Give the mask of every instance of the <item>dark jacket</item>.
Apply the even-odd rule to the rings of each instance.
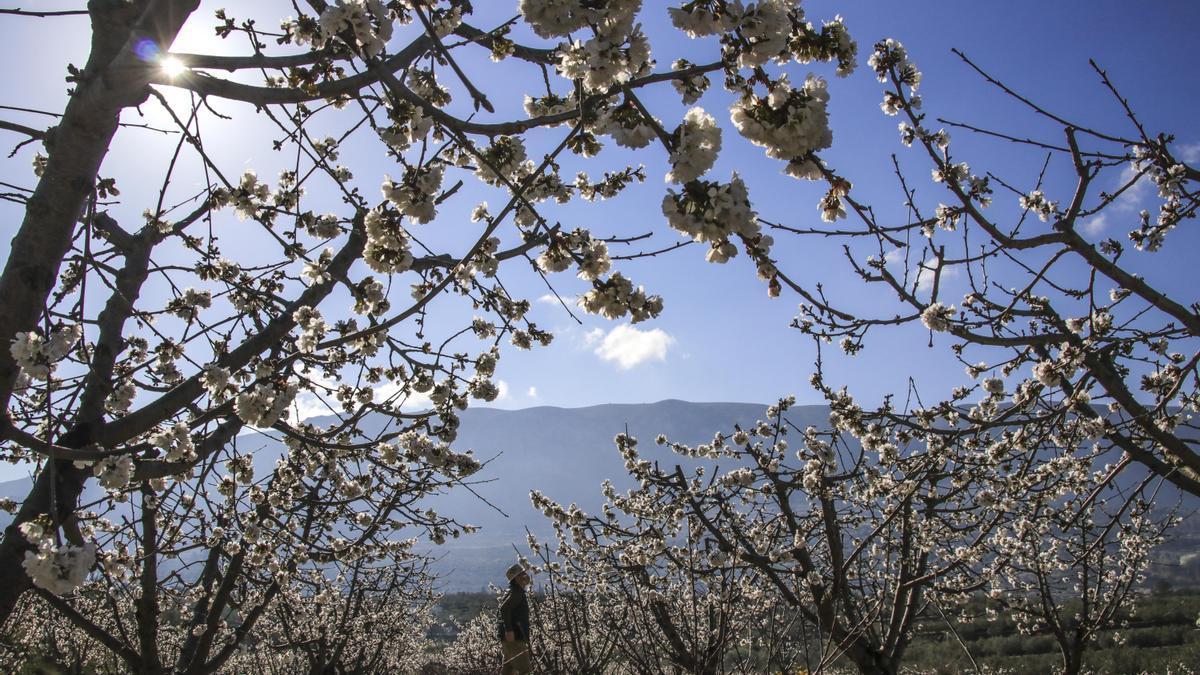
[[[516,640],[528,642],[530,632],[528,603],[525,589],[515,582],[510,582],[509,592],[500,607],[499,614],[499,640],[504,641],[506,631],[512,631]]]

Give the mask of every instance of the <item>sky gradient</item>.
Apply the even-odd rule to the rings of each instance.
[[[905,218],[890,156],[895,153],[922,195],[932,195],[927,163],[899,144],[895,118],[880,114],[881,87],[865,64],[873,43],[886,36],[900,40],[923,73],[922,92],[929,116],[1058,141],[1062,134],[986,83],[950,50],[957,47],[985,69],[1050,110],[1081,123],[1132,135],[1121,110],[1101,85],[1087,59],[1094,58],[1127,97],[1149,129],[1174,134],[1184,152],[1200,155],[1199,83],[1191,66],[1200,5],[1192,2],[1129,3],[1123,2],[1053,3],[1023,1],[1000,3],[950,2],[811,2],[803,5],[814,23],[840,12],[859,47],[859,69],[843,80],[826,64],[786,67],[796,84],[810,71],[828,78],[834,145],[822,157],[855,184],[855,198],[874,205],[881,220]],[[497,371],[503,394],[493,405],[509,408],[648,402],[663,400],[767,402],[794,393],[802,403],[819,402],[807,384],[816,353],[813,344],[788,325],[796,312],[796,295],[770,299],[744,254],[724,265],[707,264],[699,247],[687,247],[672,254],[631,262],[624,268],[629,276],[666,300],[662,317],[633,326],[564,310],[536,274],[504,277],[509,290],[534,302],[533,319],[556,334],[554,345],[525,352],[506,348]],[[962,366],[949,358],[946,342],[915,326],[879,334],[853,360],[827,348],[830,382],[844,384],[866,402],[905,389],[910,377],[924,390],[941,394],[964,380]],[[0,56],[10,65],[0,105],[60,111],[65,103],[66,63],[83,64],[87,47],[86,19],[8,19]],[[760,217],[796,227],[818,226],[820,186],[783,176],[781,164],[739,138],[728,121],[729,95],[716,83],[700,102],[725,127],[725,146],[711,176],[726,177],[735,170],[746,180]],[[645,164],[649,180],[615,201],[593,204],[580,201],[553,213],[567,227],[586,224],[600,234],[656,233],[645,248],[675,244],[660,212],[667,162],[661,150],[632,153],[609,145],[597,162],[564,168],[564,178],[585,167],[593,177],[628,162]],[[132,219],[157,198],[156,174],[170,155],[162,135],[142,129],[122,129],[100,174],[122,176],[122,198],[109,209]],[[836,242],[776,237],[780,267],[802,282],[823,281],[829,293],[850,307],[886,306],[895,299],[864,288],[849,273]],[[244,116],[245,108],[218,105],[224,112],[242,115],[235,123],[214,122],[221,145],[210,149],[228,163],[254,169],[272,180],[279,169],[257,122]],[[981,169],[1033,183],[1045,156],[955,130],[957,154]],[[1172,240],[1169,249],[1146,261],[1143,273],[1169,293],[1192,303],[1196,236],[1189,229]],[[646,2],[643,17],[661,70],[676,58],[716,53],[713,41],[690,41],[666,25],[664,3]],[[482,59],[465,65],[502,115],[520,110],[523,92],[540,81],[539,74],[513,71],[512,80],[498,81],[494,74],[505,70]],[[383,175],[396,169],[367,138],[344,146],[342,156],[364,194],[375,195]],[[479,200],[500,204],[500,194],[469,184],[426,235],[433,241],[467,231],[466,215]],[[203,2],[174,51],[245,53],[241,46],[212,39],[212,12],[224,3]],[[1091,235],[1123,239],[1149,191],[1135,191],[1107,220],[1086,225]],[[0,182],[32,187],[32,144],[0,162]],[[686,109],[668,87],[644,101],[671,129]],[[473,24],[488,27],[515,14],[515,1],[477,1]],[[4,255],[23,213],[18,204],[0,202],[0,255]],[[570,305],[585,285],[568,274],[553,276],[554,290]],[[163,113],[149,103],[123,120],[166,127]],[[48,117],[4,109],[0,118],[33,126],[46,126]],[[1047,176],[1049,188],[1066,185],[1068,167],[1055,165]],[[0,132],[5,153],[21,138]],[[262,25],[273,28],[281,16],[262,16]],[[73,8],[72,3],[42,3],[46,9]],[[448,310],[445,325],[463,318]],[[407,296],[406,283],[392,291]]]

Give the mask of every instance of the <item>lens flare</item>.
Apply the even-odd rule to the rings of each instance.
[[[161,51],[155,41],[147,38],[141,38],[135,42],[134,49],[135,54],[142,60],[146,62],[151,62],[161,58]]]

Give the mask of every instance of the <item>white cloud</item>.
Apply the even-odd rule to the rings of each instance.
[[[604,338],[605,332],[599,328],[595,328],[584,335],[584,345],[590,346],[595,344]]]
[[[392,403],[401,402],[401,409],[410,412],[430,409],[433,405],[428,393],[413,392],[404,399],[398,398]],[[400,394],[402,387],[399,383],[389,382],[374,387],[374,402],[382,402]]]
[[[324,394],[319,398],[314,392],[302,391],[296,397],[291,408],[293,420],[303,421],[315,417],[334,415],[342,412],[340,405],[332,395]],[[418,393],[414,392],[405,399],[397,399],[392,403],[401,402],[401,409],[410,412],[426,410],[432,407],[432,402],[427,393]],[[394,382],[387,382],[373,387],[373,400],[377,403],[390,399],[400,393],[402,386]],[[327,387],[336,387],[339,383],[314,373],[311,378]],[[502,395],[506,390],[506,384],[498,382]]]
[[[509,386],[507,382],[503,380],[497,379],[495,383],[499,392],[495,401],[503,401],[509,399]]]
[[[1147,175],[1143,174],[1137,181],[1121,194],[1113,204],[1113,208],[1120,212],[1130,212],[1138,210],[1145,199],[1151,192],[1154,185]],[[1137,172],[1132,163],[1128,163],[1123,169],[1120,175],[1118,184],[1114,189],[1118,189],[1133,180]]]
[[[1099,236],[1107,226],[1107,214],[1102,213],[1087,219],[1080,224],[1080,228],[1087,234],[1093,236]]]
[[[1179,159],[1185,162],[1192,163],[1200,161],[1200,142],[1178,144],[1175,148],[1175,153]]]
[[[293,418],[298,421],[303,421],[315,417],[326,416],[335,414],[335,411],[330,409],[330,406],[320,400],[314,393],[305,391],[298,394],[293,402],[291,410]]]
[[[644,362],[653,360],[665,361],[668,349],[676,340],[659,328],[643,331],[626,324],[614,328],[605,336],[600,328],[592,331],[585,337],[589,345],[594,344],[599,337],[598,333],[604,336],[594,350],[595,354],[605,361],[615,362],[619,368],[626,370]]]
[[[536,386],[530,386],[527,392],[527,397],[533,399],[538,398],[538,394]]]
[[[933,284],[936,274],[935,261],[923,261],[917,265],[916,272],[916,288],[923,291],[932,289]],[[948,266],[942,265],[940,272],[940,282],[943,283],[947,280],[955,278],[961,275],[961,270],[956,266]]]
[[[935,270],[934,266],[935,260],[917,262],[908,276],[909,283],[915,282],[917,291],[926,291],[931,290],[935,276]],[[894,269],[890,271],[899,278],[903,271],[903,264],[905,257],[905,249],[897,248],[885,253],[884,260],[886,264],[900,266],[899,270]],[[942,266],[941,271],[941,282],[961,276],[963,270],[958,266]]]
[[[545,304],[554,305],[559,305],[560,301],[558,297],[553,294],[548,293],[541,295],[538,299],[537,297],[537,302]]]
[[[336,410],[330,408],[337,405],[329,396],[325,396],[325,403],[314,393],[310,391],[300,391],[294,400],[291,407],[292,418],[297,421],[303,421],[310,418],[335,414]],[[338,383],[319,372],[313,371],[307,375],[315,384],[324,387],[335,387]]]

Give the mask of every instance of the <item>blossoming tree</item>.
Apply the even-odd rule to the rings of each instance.
[[[0,432],[7,458],[36,464],[36,478],[0,542],[0,618],[7,618],[30,588],[129,663],[155,668],[161,595],[173,595],[206,617],[197,634],[176,636],[185,657],[197,638],[224,654],[245,637],[220,625],[212,587],[248,583],[246,612],[268,617],[271,602],[303,603],[306,565],[348,565],[403,556],[402,538],[418,532],[436,543],[469,529],[419,507],[419,498],[472,475],[480,461],[452,448],[460,411],[471,398],[488,401],[499,394],[493,378],[502,340],[525,349],[553,338],[528,319],[529,301],[509,293],[501,275],[526,260],[542,275],[571,270],[591,286],[578,303],[586,312],[641,321],[658,315],[664,303],[623,274],[612,248],[636,242],[561,224],[553,214],[560,203],[613,198],[646,175],[639,166],[610,166],[601,179],[561,177],[566,164],[598,161],[606,138],[623,147],[664,146],[671,166],[662,210],[668,227],[703,246],[714,263],[745,251],[774,292],[780,284],[742,178],[708,176],[723,141],[713,114],[694,107],[676,123],[660,121],[639,97],[645,89],[671,85],[686,104],[694,103],[718,73],[737,100],[731,115],[741,134],[808,179],[821,173],[812,153],[829,145],[825,81],[813,75],[797,88],[764,64],[834,62],[839,75],[853,70],[856,48],[839,19],[815,26],[794,2],[691,2],[668,10],[670,22],[691,37],[716,36],[711,61],[656,65],[636,0],[521,2],[519,19],[535,36],[527,46],[514,40],[514,22],[475,27],[468,1],[314,0],[275,32],[218,11],[217,35],[246,44],[243,57],[169,53],[174,39],[197,10],[198,0],[90,2],[91,50],[84,67],[69,67],[72,90],[55,126],[44,130],[5,121],[3,127],[42,147],[33,158],[35,184],[15,197],[25,209],[0,281],[0,400],[6,412]],[[130,114],[140,106],[158,109],[174,141],[150,146],[168,168],[151,180],[144,203],[116,199],[149,177],[107,167],[109,150],[127,139]],[[545,89],[526,95],[523,115],[503,116],[461,65],[481,55],[544,75]],[[290,157],[274,178],[231,164],[219,150],[224,105],[236,121],[250,120],[279,139],[263,145]],[[69,597],[92,584],[132,598],[143,631],[133,652],[100,638],[103,628]],[[502,207],[473,206],[471,233],[446,237],[425,227],[442,217],[468,180],[499,196]],[[238,451],[240,433],[265,432],[286,442],[286,453],[269,477],[254,479],[254,453]],[[320,401],[333,420],[317,425],[296,418],[298,397]],[[360,142],[388,157],[389,169],[360,161]],[[58,13],[12,11],[7,20],[56,20]],[[209,546],[209,559],[200,565],[181,553]],[[104,489],[96,509],[84,509],[89,489]],[[381,414],[388,420],[382,429],[362,423]],[[369,191],[353,183],[365,173]]]
[[[966,421],[982,425],[1035,423],[1048,417],[1056,420],[1064,434],[1097,443],[1120,456],[1120,466],[1142,465],[1180,490],[1200,496],[1200,457],[1196,450],[1197,369],[1200,313],[1194,301],[1167,293],[1164,277],[1150,278],[1142,270],[1169,244],[1173,229],[1195,215],[1200,199],[1195,189],[1200,172],[1182,160],[1173,136],[1149,132],[1105,72],[1093,63],[1099,80],[1126,114],[1128,130],[1097,130],[1051,113],[992,77],[959,52],[963,62],[1039,118],[1060,128],[1062,139],[1030,138],[943,120],[944,124],[1038,152],[1045,165],[1039,176],[1000,176],[962,161],[945,127],[935,129],[917,94],[922,75],[899,42],[878,42],[869,62],[884,87],[882,112],[899,118],[900,141],[926,157],[943,201],[924,203],[897,163],[907,215],[893,222],[852,197],[850,180],[827,168],[824,174],[830,188],[826,220],[833,222],[852,215],[860,227],[802,229],[781,225],[776,230],[841,239],[849,268],[863,281],[897,302],[878,316],[851,312],[822,289],[791,284],[805,300],[795,326],[822,343],[836,340],[849,355],[871,346],[870,336],[891,326],[920,323],[937,339],[945,338],[973,381],[927,409],[968,409],[967,398],[976,394],[995,403],[973,408]],[[1145,211],[1126,217],[1120,199],[1145,182],[1157,189],[1157,214]],[[1126,243],[1097,233],[1100,223],[1127,227]],[[949,278],[963,279],[969,288],[961,299],[948,297]],[[1055,169],[1066,170],[1058,181],[1050,181]]]

